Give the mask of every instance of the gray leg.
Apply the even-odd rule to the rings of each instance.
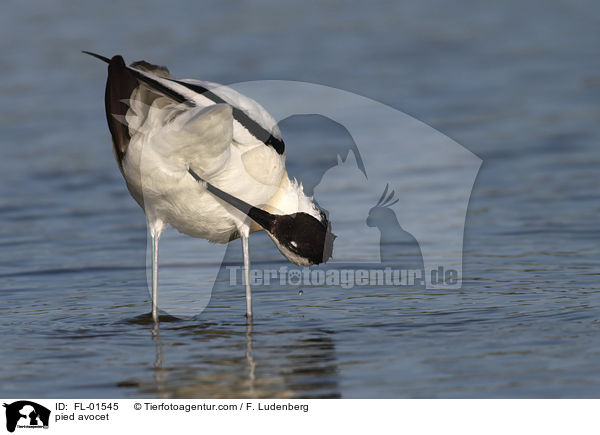
[[[245,279],[246,299],[247,317],[250,318],[252,317],[252,298],[250,282],[250,269],[249,246],[249,236],[242,236],[242,242],[244,261],[244,275]]]
[[[155,232],[152,235],[152,316],[155,323],[158,323],[158,306],[157,308],[158,300],[158,251],[159,241],[161,233],[159,232]]]

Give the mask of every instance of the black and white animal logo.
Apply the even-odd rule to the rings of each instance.
[[[50,410],[43,406],[31,401],[22,400],[8,404],[4,404],[6,416],[6,427],[9,432],[14,432],[17,427],[22,428],[47,428],[49,424]]]

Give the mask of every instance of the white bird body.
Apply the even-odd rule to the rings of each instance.
[[[251,297],[248,277],[249,267],[248,237],[250,233],[264,229],[286,257],[297,264],[308,265],[325,261],[329,258],[333,242],[325,216],[303,192],[302,185],[289,179],[285,166],[284,145],[275,120],[256,102],[227,87],[208,82],[172,79],[167,69],[141,61],[126,67],[120,55],[109,59],[92,54],[109,63],[106,100],[107,120],[112,134],[115,154],[131,195],[145,211],[153,244],[153,317],[157,319],[158,243],[162,232],[169,224],[186,235],[224,244],[238,237],[242,237],[246,278],[247,313],[251,317]]]
[[[317,218],[319,214],[311,199],[304,195],[301,184],[290,180],[285,169],[285,157],[255,138],[237,122],[232,122],[231,106],[224,104],[217,104],[200,95],[193,98],[200,106],[190,109],[171,101],[166,97],[159,97],[148,105],[136,98],[141,92],[136,90],[129,101],[133,112],[126,115],[131,138],[122,166],[131,194],[146,211],[150,221],[157,220],[172,226],[184,234],[218,243],[228,243],[234,233],[247,225],[248,217],[234,207],[219,200],[200,186],[188,173],[189,168],[202,175],[204,180],[251,204],[277,214],[290,214],[301,210]],[[279,129],[269,114],[257,103],[227,87],[211,84],[213,92],[227,93],[230,100],[262,115],[262,119],[279,135]],[[257,224],[251,223],[250,232],[262,230]],[[192,81],[207,86],[206,82]]]

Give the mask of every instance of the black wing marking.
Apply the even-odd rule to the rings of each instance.
[[[82,52],[96,58],[108,63],[110,62],[110,59],[98,54],[91,52],[83,50]]]
[[[131,96],[134,90],[142,83],[146,84],[149,88],[158,92],[180,103],[184,103],[193,107],[194,103],[172,89],[134,69],[127,67],[122,56],[117,55],[110,59],[91,52],[85,51],[83,52],[108,63],[108,72],[105,95],[105,104],[106,116],[113,143],[113,149],[119,168],[123,171],[122,162],[131,139],[125,116],[129,108],[126,102]],[[152,71],[158,76],[170,75],[166,68],[153,65],[143,61],[133,63],[140,69],[146,71]]]
[[[248,130],[251,134],[262,142],[271,147],[280,155],[284,153],[285,147],[283,140],[275,137],[266,129],[253,119],[248,116],[246,112],[226,101],[208,89],[198,84],[185,82],[171,79],[173,80],[170,80],[189,89],[205,97],[218,104],[228,104],[232,106],[233,118]]]
[[[105,101],[106,117],[113,141],[113,147],[115,156],[122,172],[122,162],[131,138],[129,132],[129,128],[125,121],[125,116],[129,108],[122,100],[128,100],[132,93],[139,85],[138,81],[126,66],[121,56],[115,56],[109,61],[108,70],[108,75],[105,94]]]
[[[282,139],[276,137],[241,109],[226,101],[208,89],[198,84],[188,83],[172,79],[167,68],[154,65],[144,61],[134,62],[130,68],[126,66],[122,56],[117,55],[110,59],[94,53],[83,51],[87,54],[109,63],[105,102],[107,119],[113,140],[116,158],[120,166],[130,140],[128,126],[123,122],[128,106],[121,100],[127,100],[140,81],[153,90],[174,100],[192,107],[196,106],[195,102],[173,88],[165,84],[165,80],[157,80],[144,73],[147,72],[161,78],[165,79],[205,97],[217,104],[229,104],[232,108],[233,118],[248,130],[255,137],[268,146],[272,147],[281,156],[285,150],[285,145]],[[116,115],[117,119],[111,115]]]

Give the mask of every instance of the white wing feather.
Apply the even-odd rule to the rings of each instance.
[[[182,82],[198,85],[207,89],[228,103],[244,112],[277,139],[282,139],[280,130],[274,118],[258,103],[254,100],[240,93],[229,87],[212,82],[189,79],[183,79]],[[244,145],[251,145],[260,142],[240,123],[234,120],[233,135],[233,139],[237,144]],[[198,94],[194,99],[197,104],[206,106],[215,103],[211,100]]]

